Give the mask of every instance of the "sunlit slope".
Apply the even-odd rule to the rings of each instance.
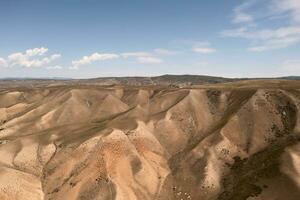
[[[269,88],[267,83],[253,87],[241,87],[237,83],[230,86],[226,84],[213,87],[201,88],[131,87],[62,86],[55,87],[3,89],[0,94],[0,199],[9,200],[62,199],[140,200],[213,199],[229,200],[236,199],[262,199],[273,200],[275,195],[276,199],[300,200],[300,118],[299,114],[300,100],[300,90],[294,83],[281,89],[279,84]]]

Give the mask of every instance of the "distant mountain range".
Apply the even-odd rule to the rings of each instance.
[[[292,76],[273,78],[229,78],[209,76],[199,75],[161,75],[163,76],[149,77],[103,77],[88,79],[75,79],[60,77],[38,78],[4,78],[0,79],[0,87],[14,87],[25,86],[29,87],[38,86],[43,86],[50,85],[48,86],[59,85],[75,85],[79,84],[86,85],[130,85],[135,86],[154,85],[177,86],[185,86],[207,84],[231,82],[246,80],[260,80],[264,79],[271,80],[279,79],[286,80],[300,80],[300,76]]]

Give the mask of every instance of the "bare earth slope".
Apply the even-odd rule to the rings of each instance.
[[[148,86],[139,87],[129,86],[86,86],[74,85],[28,88],[0,88],[0,200],[37,200],[41,199],[62,200],[74,199],[91,200],[203,200],[241,200],[245,199],[256,200],[300,200],[300,81],[268,81],[260,80],[200,86],[193,86],[189,88],[171,88],[159,86],[152,87]]]

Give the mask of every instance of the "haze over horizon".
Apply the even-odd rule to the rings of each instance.
[[[113,76],[154,76],[166,74],[192,74],[240,78],[245,77],[263,77],[300,76],[300,2],[296,0],[276,0],[224,1],[210,0],[198,1],[194,0],[187,2],[175,0],[154,1],[81,1],[59,0],[47,1],[30,0],[26,1],[0,1],[0,21],[1,25],[0,38],[0,78],[9,77],[34,77],[38,78],[49,77],[85,78]]]

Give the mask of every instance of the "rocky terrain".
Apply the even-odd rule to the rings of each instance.
[[[80,84],[73,81],[71,85],[61,80],[59,85],[55,81],[40,83],[34,82],[14,85],[8,81],[1,85],[0,92],[0,200],[7,200],[130,200],[296,200],[300,199],[300,80],[248,80],[231,82],[216,80],[217,84],[194,85],[189,83],[174,87],[169,84],[136,84],[132,85],[112,84]]]

